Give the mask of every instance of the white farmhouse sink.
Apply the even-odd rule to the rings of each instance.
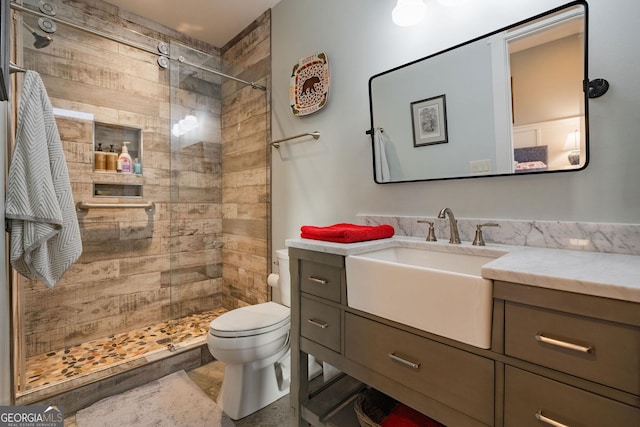
[[[445,252],[415,247],[393,247],[357,255],[346,256],[347,296],[348,306],[422,330],[482,348],[490,348],[492,309],[492,281],[481,278],[481,266],[498,257],[454,252]]]

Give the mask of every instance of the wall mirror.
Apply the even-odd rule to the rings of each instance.
[[[376,75],[369,79],[371,126],[375,182],[383,183],[540,173],[581,170],[588,164],[587,75],[587,4],[582,1],[576,1],[462,44]]]

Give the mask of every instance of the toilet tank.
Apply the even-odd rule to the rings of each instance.
[[[289,264],[288,249],[276,250],[276,254],[278,265],[278,270],[279,276],[277,288],[279,299],[276,299],[275,293],[273,300],[290,308],[291,294],[291,286]]]

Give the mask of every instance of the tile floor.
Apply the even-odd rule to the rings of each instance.
[[[282,427],[291,426],[292,424],[289,414],[289,396],[287,395],[272,404],[257,412],[235,422],[235,427]],[[186,372],[189,376],[212,400],[216,401],[221,387],[224,374],[224,365],[221,361],[214,361],[193,370]],[[64,423],[65,427],[77,427],[75,416],[66,418]]]

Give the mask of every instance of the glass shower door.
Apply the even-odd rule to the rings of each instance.
[[[177,43],[172,43],[170,49],[172,59],[181,57],[181,61],[171,61],[170,69],[171,83],[170,125],[171,130],[170,227],[168,238],[171,264],[169,281],[170,291],[170,314],[172,321],[172,349],[187,346],[207,335],[209,323],[222,308],[222,193],[221,88],[222,78],[208,71],[205,68],[219,69],[221,59],[192,49]]]

